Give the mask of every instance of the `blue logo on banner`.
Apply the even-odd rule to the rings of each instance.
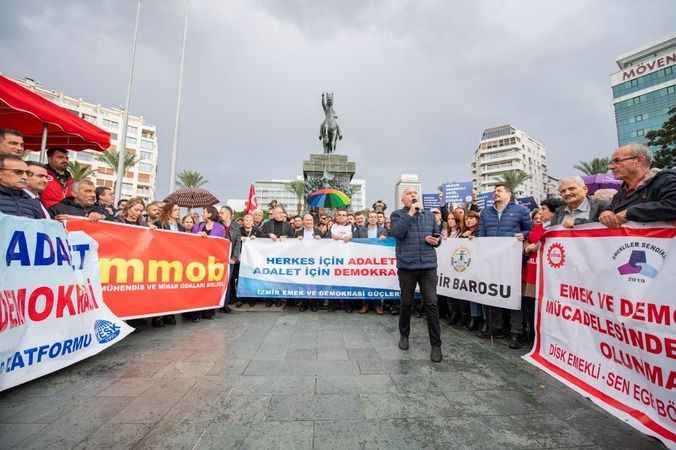
[[[96,320],[94,325],[95,333],[96,338],[99,344],[104,344],[109,342],[115,339],[119,335],[121,330],[120,327],[111,322],[104,320]]]

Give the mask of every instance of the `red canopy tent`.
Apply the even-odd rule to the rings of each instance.
[[[17,129],[24,134],[25,149],[39,151],[49,147],[60,147],[76,151],[87,149],[104,151],[110,147],[110,134],[32,91],[5,77],[0,75],[0,127]]]

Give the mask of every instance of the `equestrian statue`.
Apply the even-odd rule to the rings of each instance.
[[[322,93],[322,106],[325,113],[325,118],[321,125],[319,138],[322,142],[325,154],[335,153],[337,141],[343,138],[340,128],[336,120],[337,116],[333,108],[333,93]]]

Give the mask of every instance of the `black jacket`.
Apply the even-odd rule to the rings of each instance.
[[[75,202],[73,198],[66,198],[49,208],[49,211],[53,219],[54,218],[59,215],[69,215],[73,216],[86,217],[92,211],[92,207],[84,207],[79,204]]]
[[[353,238],[368,238],[368,226],[366,225],[362,227],[356,227],[353,232]],[[377,230],[377,234],[378,238],[381,236],[387,236],[387,230],[383,227],[378,225]]]
[[[274,234],[279,237],[283,236],[290,237],[294,237],[294,231],[290,224],[286,221],[282,222],[278,222],[273,219],[271,219],[266,222],[258,233],[258,237],[268,238],[270,234]]]
[[[44,219],[44,214],[37,199],[33,199],[25,192],[21,189],[13,189],[6,187],[0,186],[0,211],[9,215],[25,217],[37,219]]]
[[[96,212],[104,216],[104,220],[111,221],[116,221],[116,215],[117,211],[113,208],[109,208],[97,202],[91,207],[90,212]]]
[[[627,186],[623,184],[610,203],[610,210],[615,213],[626,210],[626,219],[638,222],[671,221],[676,220],[676,169],[667,169],[659,170],[653,169],[648,177],[631,193],[627,193]]]
[[[322,234],[318,227],[313,227],[313,237],[316,236],[322,238]],[[294,237],[298,238],[299,237],[304,236],[304,228],[297,230],[294,233]]]
[[[586,197],[589,203],[590,212],[588,220],[582,219],[575,219],[574,225],[578,225],[588,223],[598,222],[599,215],[604,211],[608,209],[608,204],[594,199],[590,197]],[[566,205],[564,204],[556,210],[551,222],[552,226],[561,224],[566,216]]]
[[[152,224],[158,229],[165,230],[171,230],[171,228],[169,224],[163,224],[159,219]],[[191,232],[191,230],[187,230],[183,227],[181,223],[177,223],[177,231],[180,232]],[[99,212],[98,210],[95,212]]]

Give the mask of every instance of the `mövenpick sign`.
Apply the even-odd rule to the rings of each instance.
[[[645,433],[659,438],[670,448],[676,448],[676,303],[674,295],[676,289],[676,228],[631,224],[619,229],[611,229],[589,226],[573,230],[555,230],[547,232],[538,261],[539,278],[536,305],[536,338],[533,350],[524,358],[615,415]]]

